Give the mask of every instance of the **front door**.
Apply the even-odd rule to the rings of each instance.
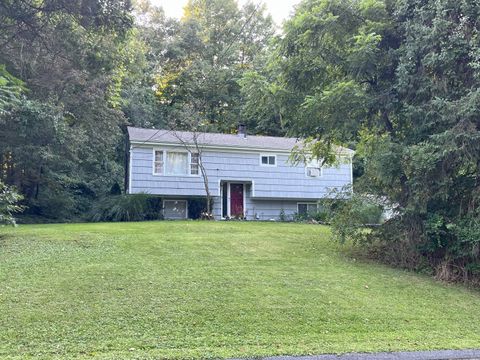
[[[243,184],[233,184],[233,182],[230,186],[230,213],[231,217],[238,218],[244,218],[244,189]]]

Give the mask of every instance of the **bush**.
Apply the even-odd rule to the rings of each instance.
[[[24,198],[16,192],[14,188],[8,186],[0,182],[0,225],[16,225],[15,219],[13,214],[19,212],[23,210],[23,207],[17,204]]]
[[[383,212],[383,208],[378,199],[369,195],[353,193],[347,189],[346,190],[336,194],[330,199],[323,200],[323,205],[326,210],[326,214],[321,216],[326,216],[326,220],[331,224],[334,236],[342,242],[349,240],[356,242],[365,240],[368,233],[367,228],[373,226],[380,224]]]
[[[147,194],[129,194],[127,195],[122,195],[108,196],[101,199],[96,202],[93,207],[89,218],[92,221],[120,221],[118,222],[129,221],[156,220],[163,218],[162,213],[162,200],[160,197]]]
[[[195,198],[191,199],[188,200],[188,217],[191,219],[206,219],[206,213],[207,205],[206,198],[200,197],[199,198]],[[213,200],[211,206],[213,209]]]
[[[293,220],[297,222],[310,221],[315,221],[324,224],[329,222],[330,216],[330,210],[326,207],[318,205],[318,207],[319,207],[317,211],[313,211],[306,214],[303,214],[295,213],[293,217]]]

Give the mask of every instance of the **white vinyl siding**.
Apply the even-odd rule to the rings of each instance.
[[[293,205],[295,213],[297,209],[296,202],[313,202],[328,195],[332,189],[340,189],[344,186],[351,183],[351,167],[349,163],[340,162],[338,166],[324,166],[322,170],[322,176],[315,178],[305,176],[305,163],[293,164],[289,161],[289,155],[276,153],[276,166],[260,166],[260,154],[268,155],[273,153],[252,152],[213,152],[203,150],[200,156],[201,164],[198,175],[165,175],[157,175],[153,174],[154,150],[162,150],[165,162],[167,152],[172,151],[182,151],[180,147],[166,146],[153,148],[143,145],[132,148],[131,173],[131,193],[138,193],[142,192],[183,199],[187,196],[205,196],[205,186],[200,173],[204,167],[208,177],[208,183],[211,194],[215,196],[220,196],[220,184],[225,181],[235,182],[244,181],[252,184],[250,191],[247,196],[259,199],[276,199],[295,200]]]

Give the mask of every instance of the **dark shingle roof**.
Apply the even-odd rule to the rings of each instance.
[[[272,150],[279,150],[290,151],[296,145],[301,147],[302,141],[296,138],[249,135],[244,137],[234,134],[208,133],[197,133],[198,143],[200,145],[239,148],[246,148]],[[140,143],[163,143],[180,144],[184,143],[193,144],[193,133],[184,131],[176,131],[161,129],[148,129],[132,127],[128,127],[129,138],[131,142]],[[349,152],[349,149],[342,149]]]

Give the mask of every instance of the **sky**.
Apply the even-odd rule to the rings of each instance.
[[[293,12],[294,6],[300,2],[300,0],[263,0],[262,2],[266,4],[268,11],[272,16],[277,25],[281,25],[283,21],[287,19],[291,14]],[[151,3],[161,6],[165,11],[166,15],[170,17],[180,18],[183,13],[183,8],[187,2],[187,0],[150,0]],[[240,6],[249,1],[247,0],[237,0]],[[253,2],[257,4],[260,0],[253,0]]]

